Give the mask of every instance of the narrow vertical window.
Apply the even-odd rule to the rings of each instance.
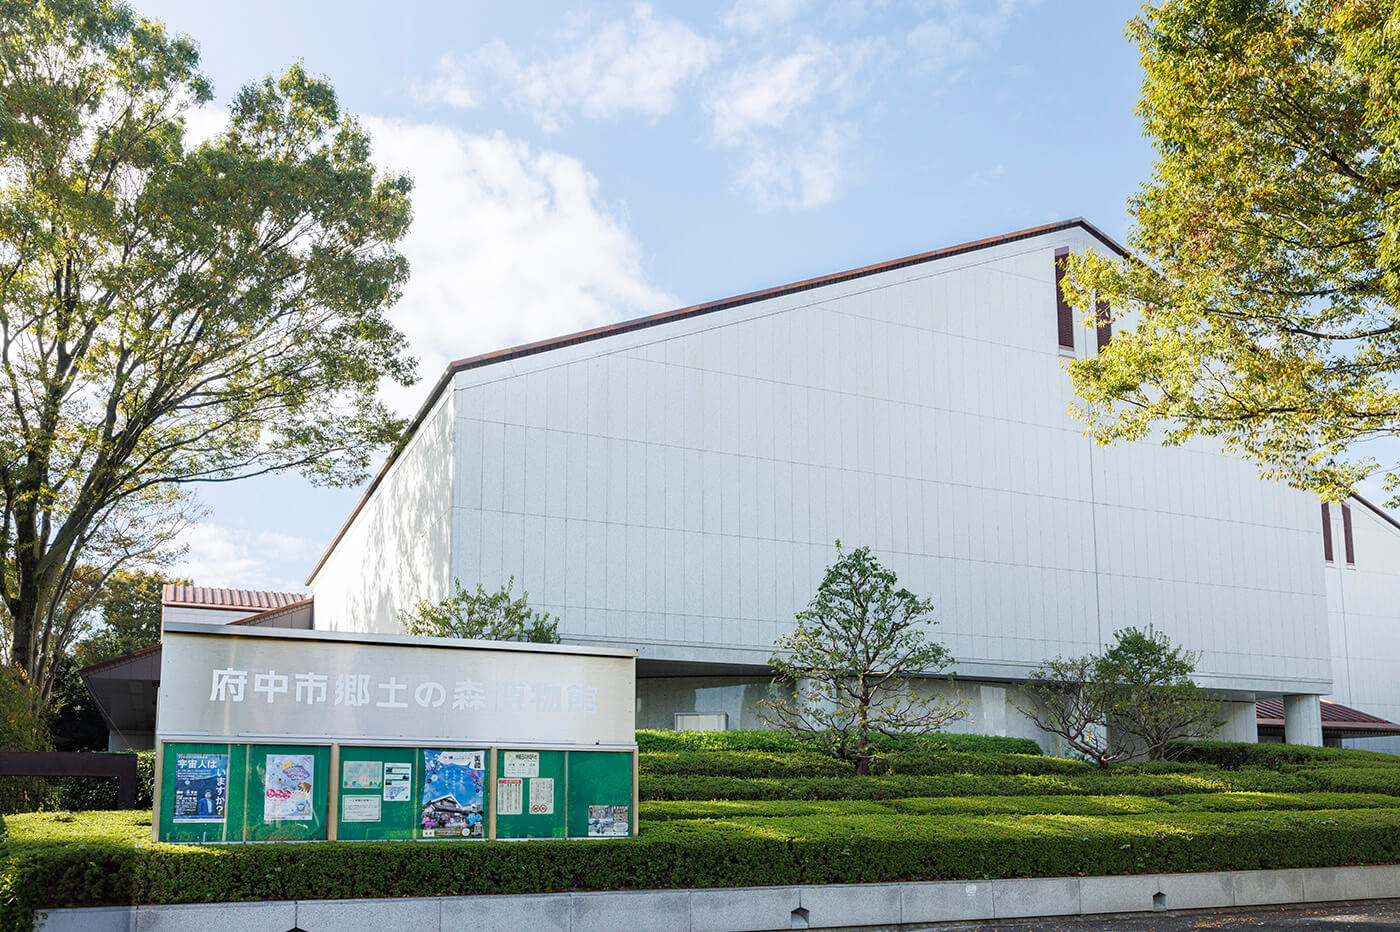
[[[1330,505],[1324,501],[1321,505],[1324,559],[1329,563],[1334,562],[1332,527],[1330,517]]]
[[[1341,504],[1345,557],[1347,565],[1354,566],[1355,562],[1352,523],[1350,506],[1345,502]]]
[[[1101,300],[1096,303],[1097,347],[1101,352],[1111,341],[1112,329],[1112,321],[1111,308],[1107,302]]]
[[[1069,254],[1068,248],[1060,248],[1055,251],[1055,274],[1058,334],[1059,346],[1063,349],[1074,350],[1074,341],[1073,312],[1063,292],[1062,283],[1065,272],[1064,266]]]

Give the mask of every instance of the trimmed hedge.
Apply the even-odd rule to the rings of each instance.
[[[1314,747],[1276,743],[1244,743],[1208,741],[1173,743],[1169,752],[1175,760],[1207,764],[1227,769],[1237,769],[1247,766],[1262,766],[1276,769],[1291,765],[1340,764],[1351,766],[1395,766],[1400,763],[1400,757],[1386,753],[1345,748]]]
[[[636,739],[641,753],[687,751],[747,751],[776,752],[813,751],[812,745],[802,742],[789,733],[771,730],[736,730],[717,732],[654,730],[636,730]],[[1042,750],[1035,740],[970,734],[932,734],[921,736],[899,737],[876,736],[871,746],[882,754],[918,749],[947,750],[987,753],[1041,754]]]
[[[830,757],[805,752],[791,753],[720,751],[654,751],[639,755],[639,773],[660,775],[778,777],[853,777],[857,774],[852,764]]]
[[[1190,773],[1164,774],[1127,774],[1093,771],[1082,774],[975,774],[961,773],[934,775],[889,774],[862,778],[809,777],[805,778],[699,776],[641,773],[639,782],[641,800],[880,799],[939,796],[1130,795],[1152,797],[1189,793],[1256,792],[1306,792],[1314,790],[1346,790],[1340,785],[1320,785],[1303,774],[1281,773],[1250,767],[1239,771],[1202,770]],[[1376,786],[1356,786],[1358,792],[1386,792]]]
[[[120,904],[548,892],[567,890],[735,886],[1282,868],[1400,861],[1400,809],[1231,813],[1154,813],[1108,817],[1086,815],[916,816],[863,814],[653,822],[641,837],[594,844],[546,841],[522,845],[323,843],[311,845],[253,845],[219,848],[152,845],[139,848],[108,841],[85,844],[15,844],[21,820],[12,820],[10,855],[0,886],[6,927],[28,929],[34,908]]]

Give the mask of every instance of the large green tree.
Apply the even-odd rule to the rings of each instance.
[[[1365,475],[1380,475],[1391,491],[1400,493],[1400,466],[1371,440],[1395,437],[1400,428],[1400,25],[1394,0],[1164,0],[1129,23],[1128,34],[1140,49],[1144,75],[1139,112],[1158,159],[1151,178],[1130,202],[1132,260],[1078,256],[1071,260],[1068,290],[1079,308],[1107,300],[1122,323],[1105,352],[1073,364],[1072,374],[1092,431],[1101,442],[1142,437],[1155,429],[1169,444],[1204,435],[1258,462],[1264,475],[1335,497]]]
[[[0,576],[12,662],[28,670],[42,654],[50,608],[64,598],[65,583],[118,528],[164,534],[188,484],[296,469],[326,483],[358,482],[373,454],[398,436],[401,427],[376,396],[380,380],[412,381],[402,336],[385,317],[407,276],[406,262],[394,247],[409,225],[409,180],[376,171],[366,132],[339,108],[333,88],[299,68],[242,88],[229,107],[226,128],[202,143],[187,138],[185,115],[212,100],[193,42],[108,0],[0,0]]]

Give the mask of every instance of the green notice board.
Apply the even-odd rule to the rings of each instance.
[[[567,835],[572,838],[593,837],[625,837],[631,835],[633,758],[631,752],[569,751],[567,766]]]
[[[248,745],[247,750],[244,832],[244,841],[318,840],[327,838],[327,806],[330,752],[329,747],[284,745]]]
[[[414,770],[419,751],[412,748],[385,748],[342,746],[340,752],[339,794],[337,836],[341,840],[411,839],[415,837],[418,812],[416,801],[419,776]]]
[[[567,751],[522,751],[498,750],[496,763],[496,838],[562,838],[566,836],[565,799]]]
[[[221,842],[242,840],[246,757],[243,746],[221,744],[165,743],[162,749],[161,780],[157,833],[162,841],[183,842]]]

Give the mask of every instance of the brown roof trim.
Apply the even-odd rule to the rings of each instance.
[[[406,444],[427,416],[453,377],[460,372],[703,315],[792,294],[1027,239],[1079,228],[1125,259],[1131,257],[1128,250],[1081,216],[1069,219],[983,239],[709,302],[685,307],[458,360],[449,364],[408,426],[401,441],[390,454],[308,577],[307,586],[311,583],[370,498]]]
[[[92,664],[77,671],[79,675],[85,677],[89,674],[111,667],[121,665],[138,658],[161,650],[161,645],[157,644],[149,647]]]
[[[1384,521],[1396,529],[1400,531],[1400,520],[1391,515],[1380,507],[1372,503],[1360,495],[1353,492],[1350,497],[1362,505]]]
[[[162,605],[220,610],[245,610],[261,611],[283,607],[307,598],[306,593],[284,592],[223,587],[213,587],[175,584],[165,584],[162,588]]]
[[[299,601],[263,611],[253,615],[231,622],[230,625],[255,625],[259,622],[273,616],[286,613],[313,604],[314,597],[307,597]]]

